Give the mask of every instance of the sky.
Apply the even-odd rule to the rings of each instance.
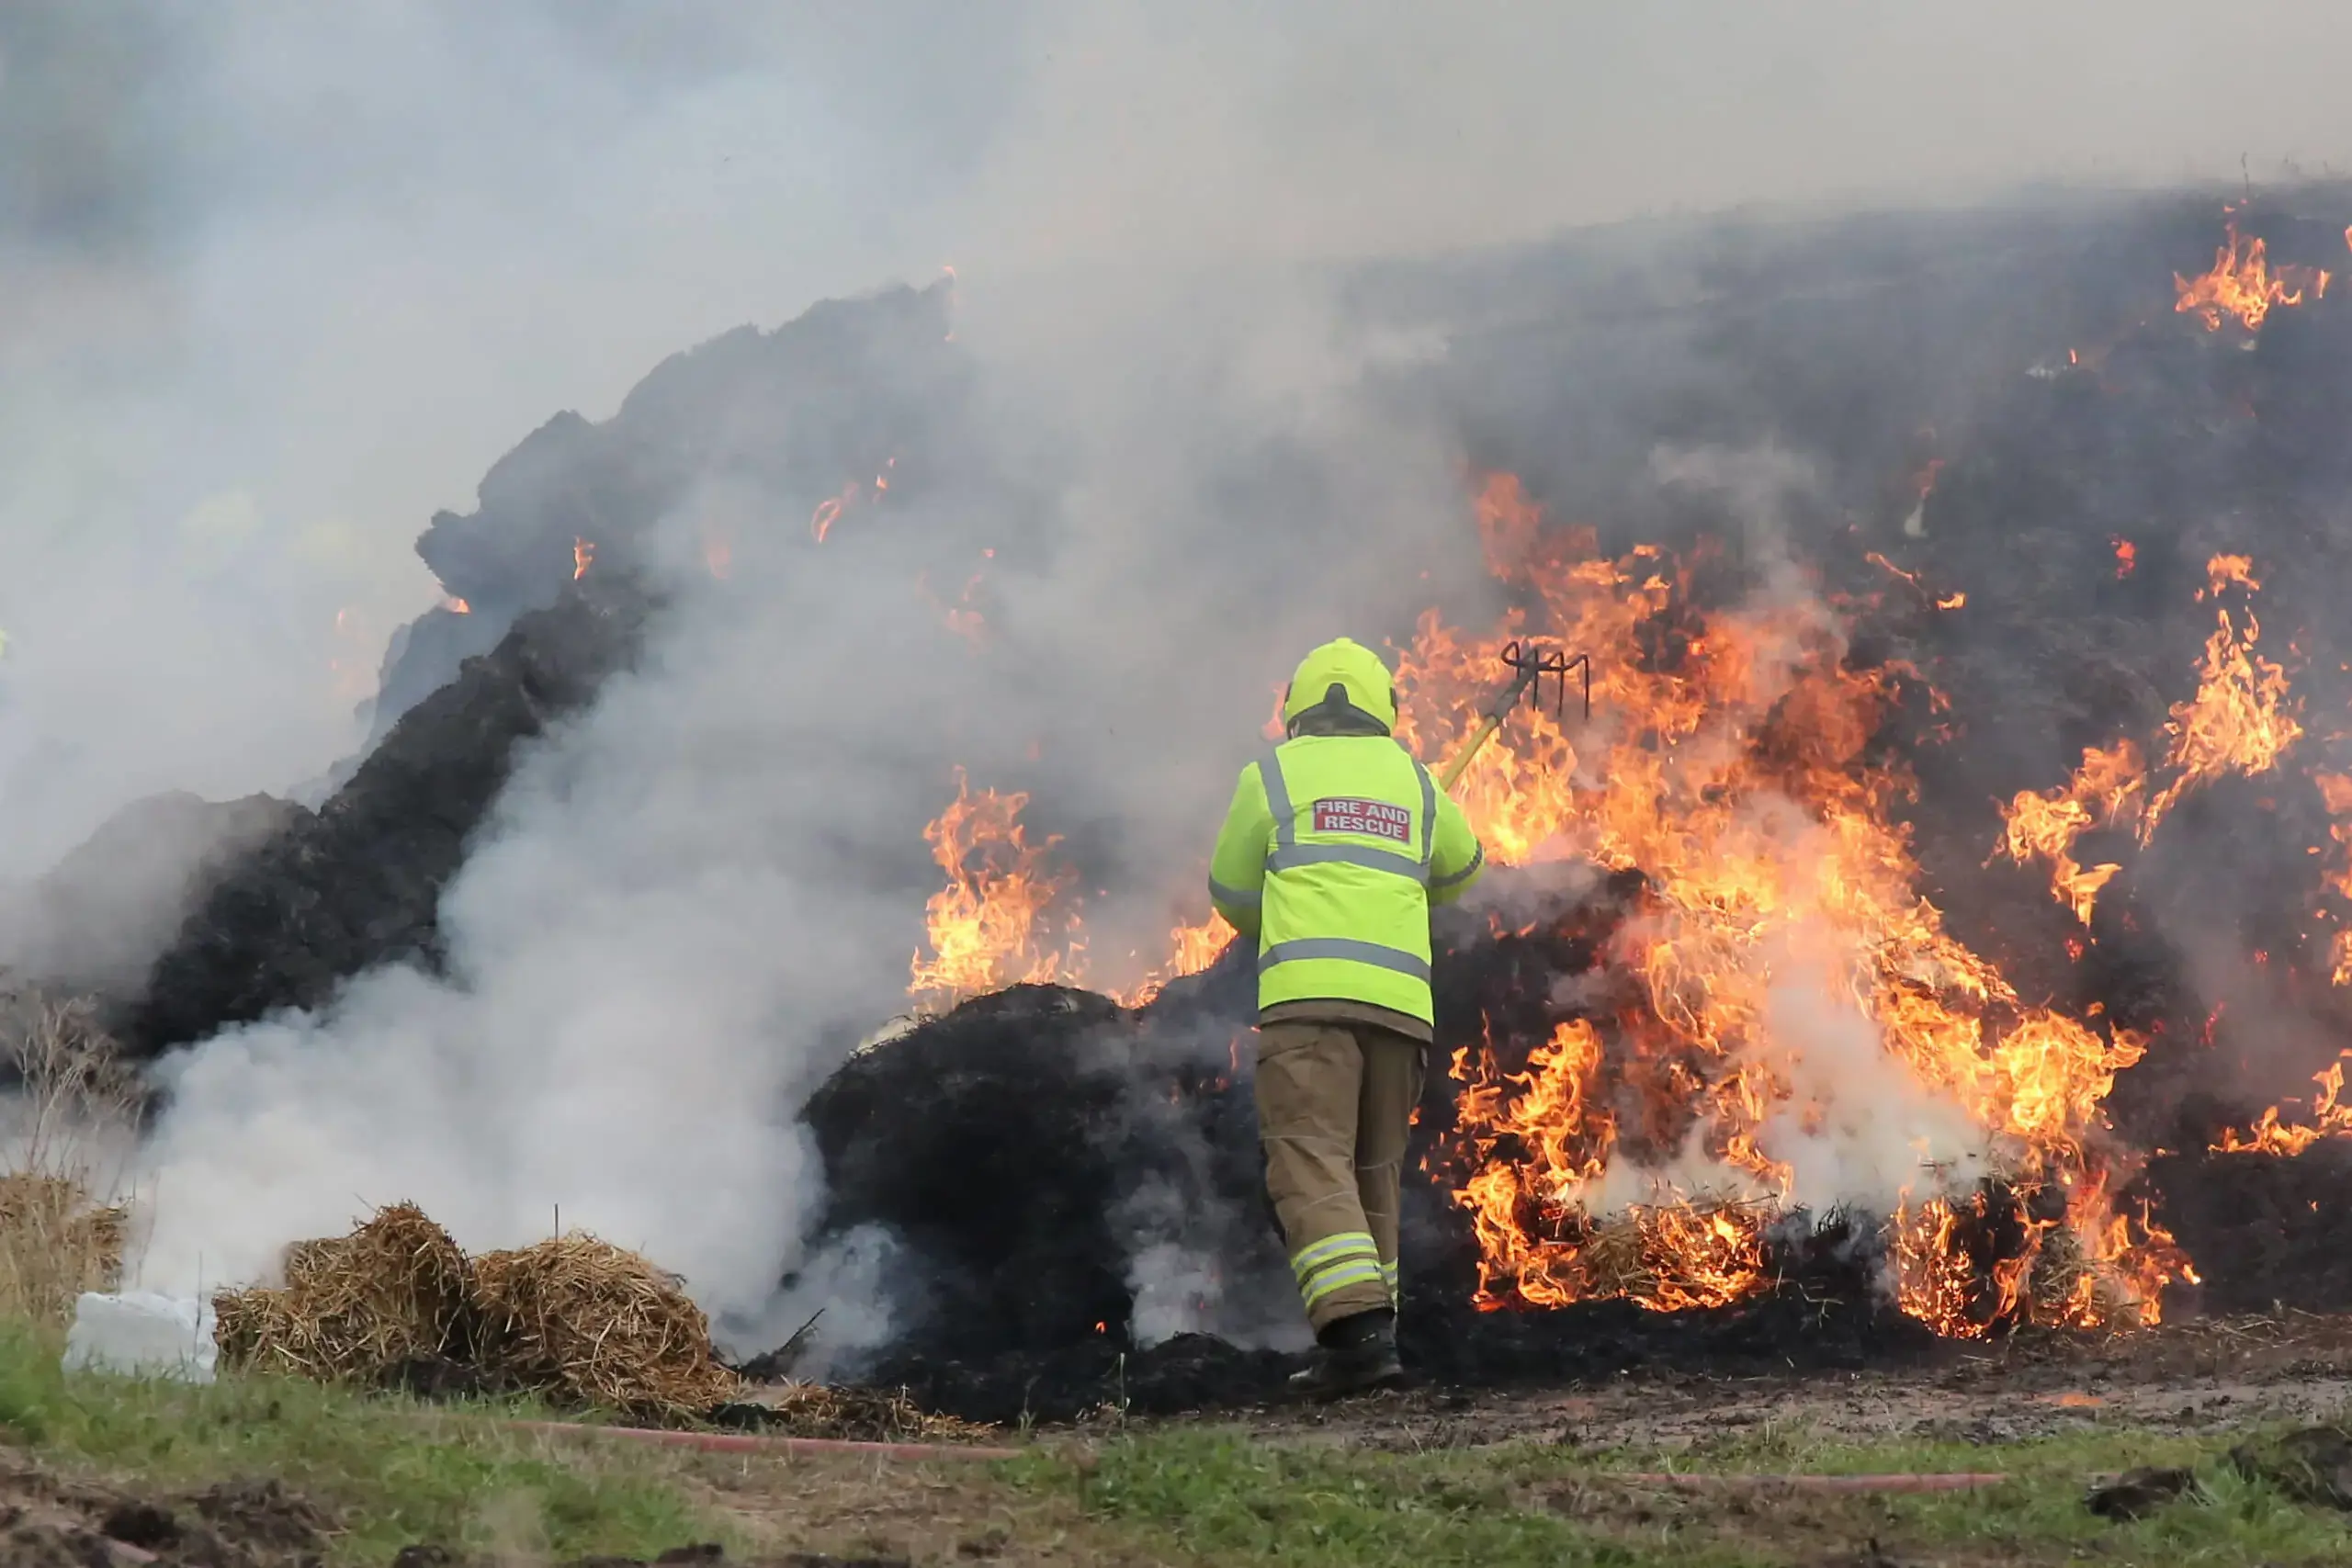
[[[1983,4],[1675,0],[1651,5],[1109,3],[1105,0],[767,5],[527,0],[495,6],[376,0],[318,8],[279,0],[23,0],[0,15],[0,621],[10,646],[0,670],[0,876],[44,865],[121,799],[172,784],[215,795],[290,787],[343,753],[389,630],[435,597],[409,544],[435,508],[463,508],[487,464],[559,408],[599,417],[662,355],[746,321],[773,326],[819,299],[956,266],[972,301],[1072,267],[1144,278],[1195,268],[1473,247],[1636,214],[1761,202],[1938,203],[2025,181],[2151,181],[2352,161],[2332,66],[2352,43],[2352,16],[2323,4]]]

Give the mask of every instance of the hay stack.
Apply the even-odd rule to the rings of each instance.
[[[66,1176],[18,1170],[0,1176],[0,1304],[13,1314],[42,1320],[62,1320],[70,1314],[75,1298],[85,1291],[113,1291],[119,1280],[129,1214],[124,1206],[97,1203],[81,1183]]]
[[[484,1369],[560,1401],[643,1416],[670,1416],[705,1413],[735,1394],[740,1383],[713,1356],[707,1319],[672,1277],[638,1255],[585,1234],[572,1233],[524,1248],[483,1255],[473,1265],[474,1304],[481,1317]]]
[[[469,1264],[453,1239],[413,1203],[385,1207],[345,1237],[299,1242],[286,1250],[284,1289],[256,1288],[215,1295],[216,1341],[229,1366],[297,1373],[320,1382],[379,1385],[410,1364],[465,1355],[470,1348],[471,1307]]]

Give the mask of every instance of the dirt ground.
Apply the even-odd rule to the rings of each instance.
[[[2022,1337],[1996,1345],[1957,1343],[1932,1367],[1781,1378],[1718,1378],[1694,1373],[1630,1377],[1608,1386],[1478,1395],[1428,1388],[1351,1402],[1329,1409],[1268,1408],[1243,1418],[1266,1436],[1335,1441],[1397,1451],[1425,1451],[1522,1440],[1675,1451],[1781,1426],[1805,1426],[1820,1435],[1859,1440],[1918,1438],[1999,1443],[2103,1425],[2179,1431],[2227,1430],[2267,1423],[2331,1419],[2352,1406],[2352,1315],[2320,1315],[2290,1309],[2271,1314],[2207,1319],[2100,1337]]]
[[[304,1501],[268,1481],[232,1483],[185,1495],[155,1496],[65,1480],[18,1460],[0,1472],[0,1565],[9,1568],[297,1568],[317,1562],[327,1537],[326,1521]]]

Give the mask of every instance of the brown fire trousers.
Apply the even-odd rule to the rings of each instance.
[[[1255,1088],[1268,1183],[1309,1321],[1317,1331],[1344,1317],[1396,1304],[1400,1180],[1411,1116],[1420,1094],[1427,1049],[1421,1042],[1372,1024],[1320,1021],[1268,1022],[1260,1027]]]

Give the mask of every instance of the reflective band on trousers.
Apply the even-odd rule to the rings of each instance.
[[[1402,973],[1426,982],[1430,976],[1430,961],[1401,949],[1351,938],[1303,938],[1270,944],[1260,953],[1259,967],[1261,974],[1285,962],[1317,960],[1344,960]]]
[[[1324,1297],[1348,1286],[1368,1282],[1385,1285],[1385,1272],[1380,1262],[1374,1238],[1366,1232],[1340,1233],[1309,1245],[1292,1256],[1291,1263],[1305,1305],[1310,1309]]]

